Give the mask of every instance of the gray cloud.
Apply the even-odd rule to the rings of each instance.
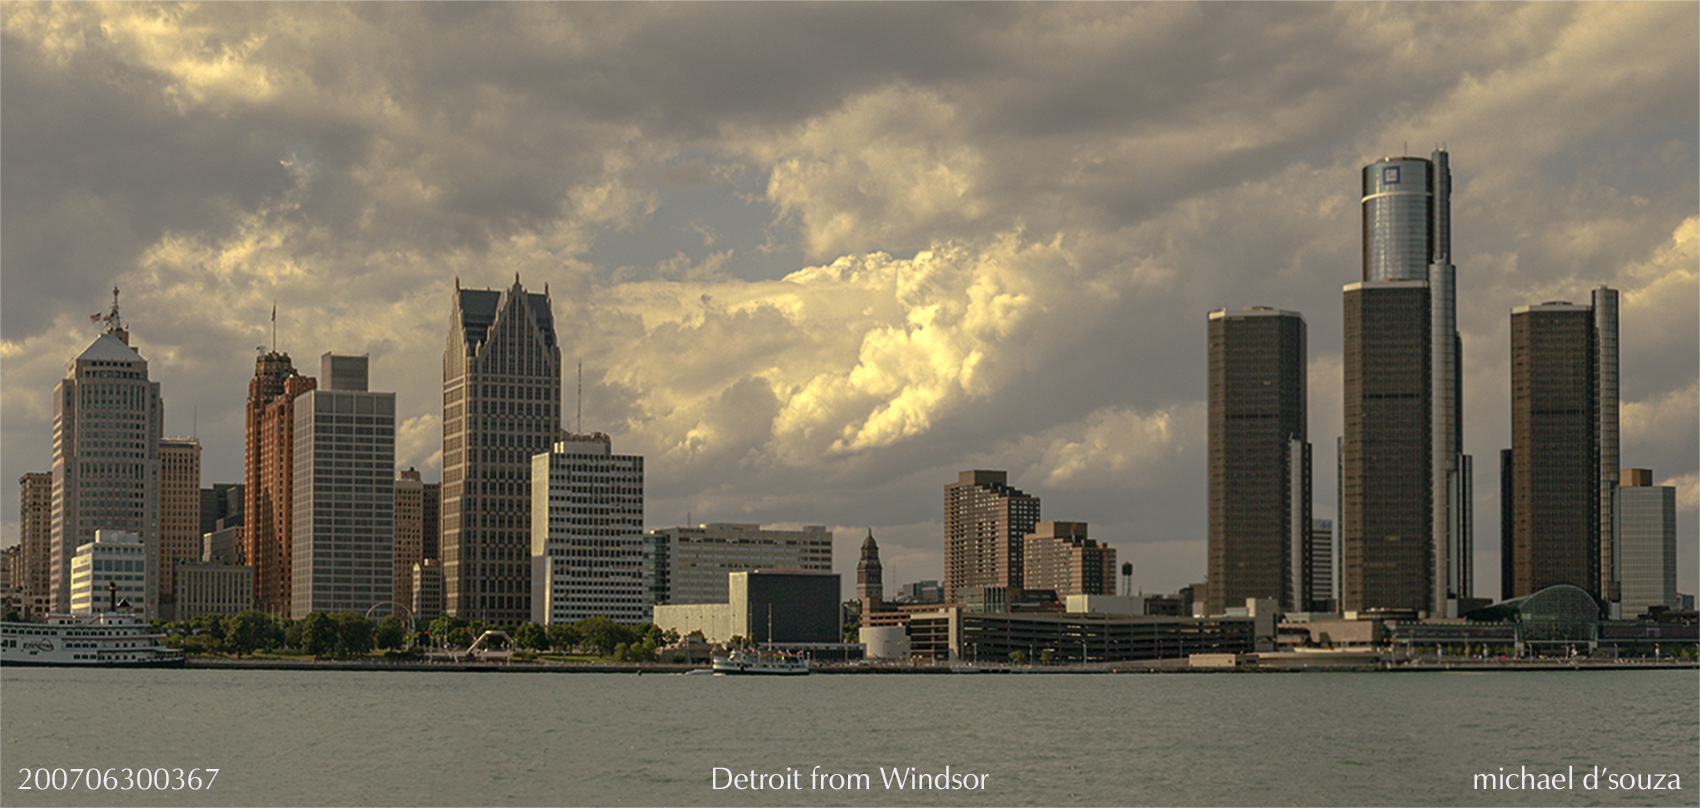
[[[1146,588],[1171,589],[1202,576],[1204,313],[1259,303],[1303,311],[1309,326],[1318,514],[1331,512],[1333,436],[1338,433],[1340,286],[1358,279],[1358,167],[1383,154],[1450,146],[1466,365],[1466,448],[1477,456],[1477,547],[1496,548],[1495,458],[1508,437],[1508,310],[1541,299],[1583,300],[1601,282],[1624,290],[1625,461],[1681,485],[1681,535],[1692,538],[1700,492],[1696,404],[1700,106],[1696,9],[1682,4],[387,4],[10,4],[0,8],[0,284],[3,467],[8,479],[47,467],[48,389],[94,334],[85,323],[118,283],[139,346],[166,390],[169,432],[200,431],[208,483],[240,475],[242,398],[277,299],[280,346],[310,368],[321,351],[372,352],[375,389],[396,389],[405,424],[397,461],[436,473],[441,354],[451,287],[550,286],[567,360],[585,359],[585,425],[648,457],[651,524],[715,520],[872,525],[907,579],[936,576],[941,487],[968,466],[1005,468],[1057,518],[1079,518],[1151,573]],[[1694,543],[1685,542],[1683,589],[1693,591]]]

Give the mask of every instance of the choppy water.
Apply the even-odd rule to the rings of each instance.
[[[1428,805],[1696,805],[1700,794],[1700,677],[1695,671],[1347,673],[1179,675],[835,676],[765,679],[659,675],[302,671],[5,669],[0,675],[0,805]],[[88,790],[21,790],[25,768],[220,769],[201,791]],[[1474,789],[1473,776],[1506,771],[1576,771],[1570,789],[1518,791]],[[886,788],[881,769],[940,773],[987,775],[983,789],[915,791]],[[1581,778],[1597,765],[1606,774],[1676,774],[1681,790],[1586,788]],[[716,766],[730,773],[780,774],[799,769],[798,789],[714,789]],[[868,774],[868,790],[810,788],[815,766],[824,774]]]

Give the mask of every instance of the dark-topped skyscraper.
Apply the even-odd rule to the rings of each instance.
[[[1511,450],[1502,475],[1510,496],[1507,520],[1511,530],[1502,560],[1505,598],[1527,595],[1556,584],[1571,584],[1606,602],[1618,600],[1610,500],[1599,493],[1617,482],[1615,439],[1617,416],[1615,290],[1603,287],[1594,292],[1595,306],[1553,302],[1516,308],[1511,312]],[[1610,310],[1602,319],[1600,307]]]
[[[1040,500],[1008,485],[1006,471],[973,470],[960,472],[958,483],[947,485],[945,491],[945,602],[957,602],[964,587],[1023,587],[1024,539],[1039,522]]]
[[[1343,610],[1412,609],[1443,617],[1456,611],[1458,599],[1471,596],[1470,457],[1462,453],[1461,340],[1456,329],[1456,270],[1450,259],[1450,175],[1447,151],[1437,150],[1429,158],[1388,157],[1364,167],[1362,175],[1363,279],[1344,288],[1344,427],[1341,445],[1341,597]]]
[[[1310,610],[1311,570],[1309,543],[1311,511],[1311,457],[1307,434],[1306,324],[1299,313],[1255,306],[1241,311],[1216,311],[1209,314],[1208,339],[1209,366],[1208,417],[1209,445],[1208,614],[1222,614],[1227,606],[1243,604],[1247,598],[1272,598],[1291,611]]]
[[[549,451],[560,432],[561,360],[547,287],[542,294],[527,293],[517,277],[509,290],[462,290],[457,279],[444,362],[443,459],[441,549],[446,613],[465,619],[512,625],[531,620],[531,457]]]

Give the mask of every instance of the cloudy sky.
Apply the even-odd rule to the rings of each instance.
[[[98,332],[88,319],[121,287],[123,314],[166,399],[166,432],[203,441],[203,484],[240,480],[245,389],[277,304],[277,346],[312,374],[323,351],[371,354],[373,389],[398,393],[398,462],[440,479],[441,369],[453,287],[549,289],[568,367],[583,359],[583,426],[648,459],[647,526],[726,521],[833,526],[841,572],[869,527],[881,541],[889,584],[941,576],[942,490],[964,468],[1007,469],[1013,484],[1043,499],[1043,518],[1082,520],[1133,563],[1140,588],[1170,592],[1205,575],[1206,313],[1269,304],[1307,317],[1317,516],[1334,515],[1334,442],[1341,429],[1341,286],[1360,279],[1359,167],[1384,155],[1451,152],[1467,449],[1475,458],[1477,595],[1498,596],[1498,450],[1509,445],[1509,309],[1534,302],[1586,299],[1602,283],[1623,292],[1623,462],[1678,488],[1682,591],[1695,592],[1700,342],[1700,12],[1694,4],[617,4],[9,4],[0,5],[0,397],[4,479],[50,468],[51,387]],[[17,540],[17,505],[4,510],[4,543]]]

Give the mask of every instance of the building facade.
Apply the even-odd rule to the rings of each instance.
[[[1116,550],[1088,537],[1088,524],[1083,522],[1048,521],[1037,524],[1034,531],[1024,536],[1024,589],[1053,590],[1060,597],[1072,595],[1115,595]]]
[[[440,525],[441,483],[425,483],[419,471],[411,469],[398,472],[395,484],[394,527],[395,535],[393,599],[411,610],[414,566],[427,559],[437,559]]]
[[[1250,598],[1273,598],[1291,610],[1310,609],[1311,557],[1309,551],[1311,454],[1307,434],[1306,324],[1299,313],[1255,306],[1238,312],[1218,311],[1209,313],[1209,369],[1208,576],[1211,583],[1208,613],[1217,614]]]
[[[253,601],[252,589],[254,578],[252,568],[248,566],[204,561],[186,561],[178,564],[175,577],[176,620],[184,622],[203,615],[234,615],[251,609]]]
[[[1459,601],[1472,596],[1471,458],[1462,451],[1461,339],[1456,328],[1456,268],[1451,262],[1449,154],[1439,149],[1428,159],[1413,157],[1384,158],[1362,169],[1363,272],[1361,282],[1345,287],[1344,377],[1346,384],[1341,483],[1342,607],[1346,609],[1413,608],[1438,616],[1456,616]],[[1420,575],[1405,568],[1420,558],[1426,566]],[[1417,440],[1427,444],[1419,455],[1410,453]],[[1427,522],[1420,534],[1413,529],[1418,518]]]
[[[1334,521],[1312,519],[1310,532],[1311,596],[1310,611],[1333,611],[1331,603],[1337,597],[1334,588],[1336,559]]]
[[[92,614],[128,610],[146,619],[156,619],[157,611],[152,599],[157,590],[153,549],[146,546],[141,536],[132,531],[97,530],[93,541],[79,546],[73,558],[69,614]]]
[[[160,504],[160,537],[158,553],[158,590],[155,597],[161,619],[172,621],[180,620],[175,609],[176,597],[175,571],[179,563],[199,560],[202,554],[202,534],[200,530],[200,482],[201,446],[196,438],[166,438],[161,441],[159,450],[161,467]]]
[[[216,483],[211,486],[200,488],[200,522],[199,531],[202,535],[220,529],[221,525],[225,527],[244,524],[244,485],[239,483]]]
[[[531,619],[532,593],[531,532],[532,528],[530,472],[534,455],[549,452],[560,431],[560,354],[547,287],[542,294],[527,293],[516,277],[514,285],[505,291],[461,289],[457,278],[444,361],[443,459],[441,553],[447,614],[461,618],[511,625]]]
[[[394,612],[395,394],[367,391],[367,357],[326,354],[321,359],[322,376],[335,383],[302,393],[295,401],[291,616],[299,620],[311,612],[351,611],[363,614],[375,606],[389,605],[381,614]]]
[[[115,289],[113,309],[105,317],[106,331],[69,363],[67,377],[54,388],[52,529],[50,556],[53,611],[62,613],[70,611],[72,563],[80,546],[94,540],[96,530],[126,531],[138,535],[143,546],[156,551],[159,538],[160,468],[159,447],[163,426],[163,407],[159,384],[148,379],[148,363],[129,345],[129,334],[119,318]]]
[[[45,609],[51,592],[51,555],[53,496],[53,475],[49,472],[31,472],[20,477],[20,538],[15,566],[10,570],[13,592],[27,612],[36,612]]]
[[[1040,520],[1040,500],[1008,485],[1006,471],[974,470],[960,472],[958,481],[945,487],[945,597],[947,602],[955,602],[964,588],[989,586],[1019,588],[1023,586],[1024,539]]]
[[[592,616],[604,616],[620,623],[639,623],[649,618],[649,604],[644,594],[643,457],[614,455],[607,434],[565,435],[547,452],[534,456],[531,471],[532,564],[531,608],[528,620],[542,624],[569,623]]]
[[[727,602],[729,573],[759,569],[794,569],[831,572],[833,533],[818,525],[809,525],[796,530],[762,527],[757,524],[731,523],[709,523],[693,527],[676,527],[651,531],[646,538],[646,581],[652,581],[651,592],[655,603],[682,605]]]
[[[256,357],[254,378],[250,381],[245,416],[245,471],[243,487],[243,537],[242,562],[255,568],[254,609],[276,616],[287,616],[292,608],[294,501],[295,398],[316,388],[316,379],[298,374],[288,354],[272,351]]]
[[[1512,533],[1508,555],[1501,562],[1509,566],[1510,590],[1503,593],[1505,599],[1530,595],[1554,585],[1569,584],[1602,599],[1600,564],[1598,401],[1597,351],[1594,341],[1594,318],[1590,307],[1557,302],[1515,308],[1511,314],[1511,464],[1501,472],[1509,476]]]
[[[1621,615],[1627,619],[1635,619],[1658,605],[1675,611],[1680,608],[1676,584],[1676,494],[1674,486],[1653,486],[1651,470],[1646,469],[1623,470],[1614,505],[1615,531],[1619,540],[1621,592]]]

